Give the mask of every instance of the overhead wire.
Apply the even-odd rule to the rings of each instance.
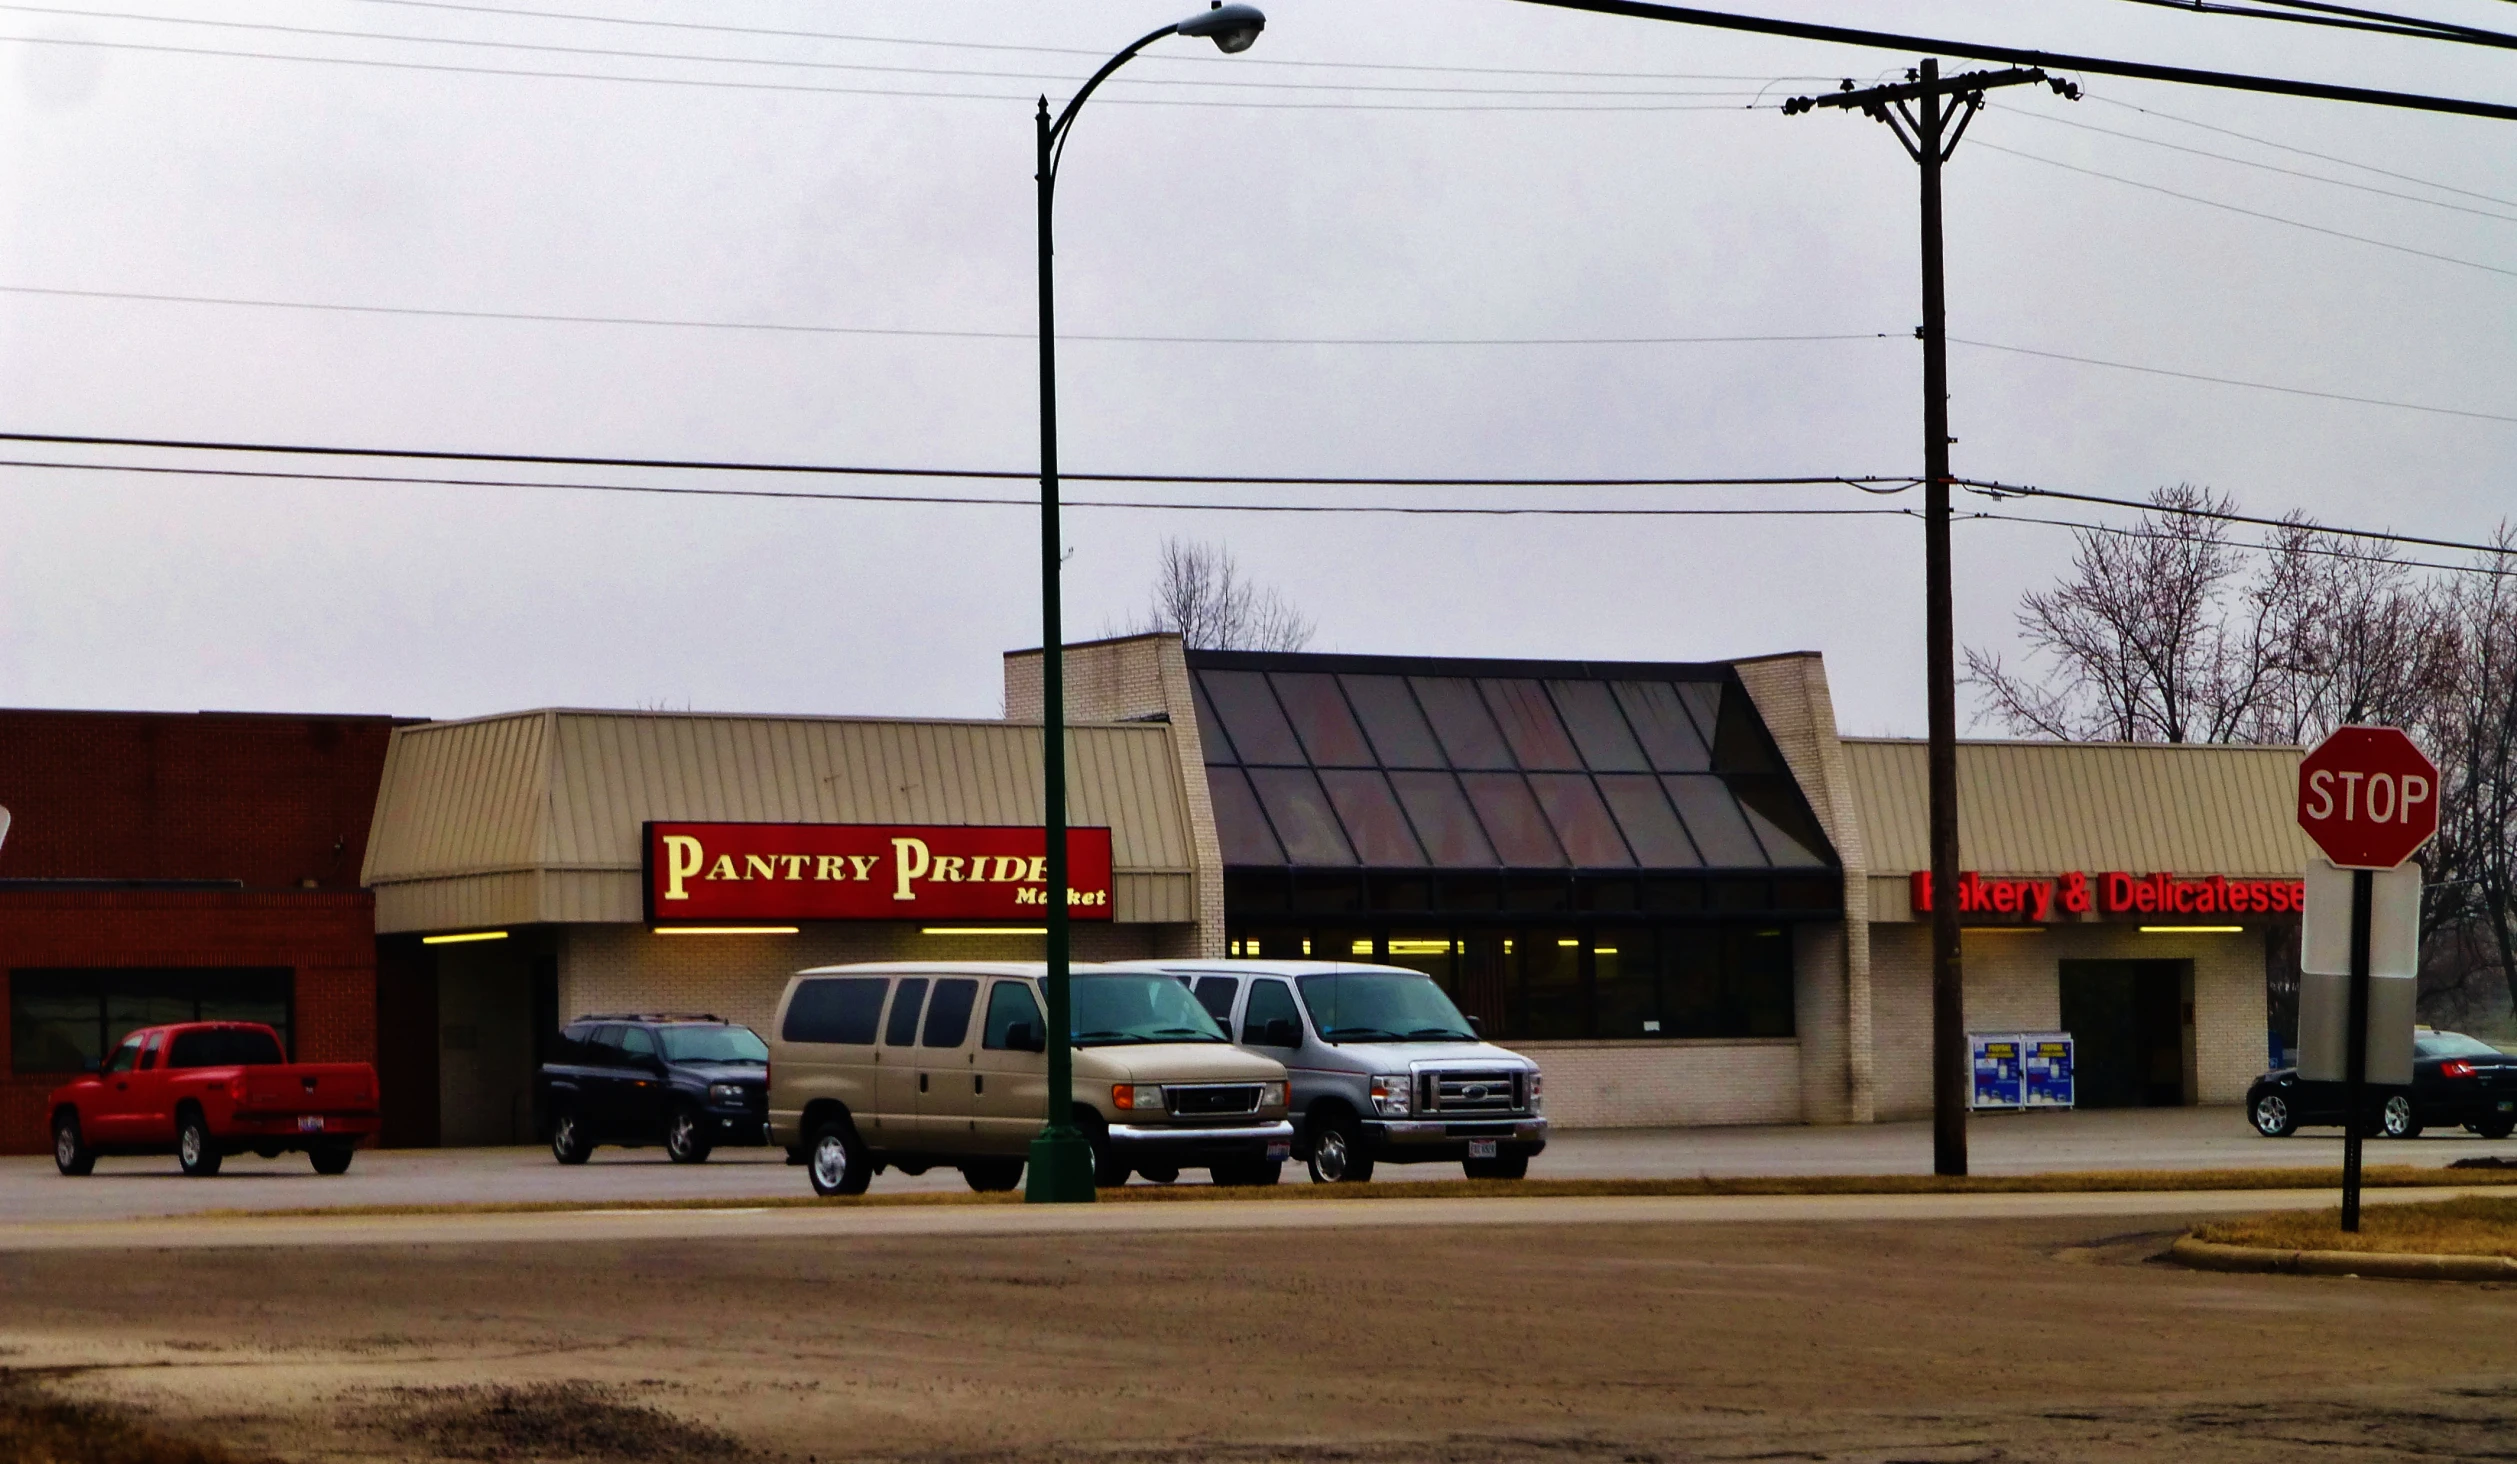
[[[2193,508],[2165,508],[2153,502],[1988,480],[1952,477],[1951,483],[1990,498],[2033,497],[2126,508],[2178,517],[2273,528],[2306,528],[2333,536],[2484,554],[2508,553],[2507,546],[2286,520],[2225,510]]]
[[[2419,412],[2488,422],[2517,423],[2517,414],[2494,413],[2336,392],[2143,365],[2076,354],[1950,336],[1949,343],[1979,349],[2175,379],[2325,400]]]
[[[2306,157],[2445,192],[2517,209],[2517,199],[2442,183],[2416,175],[2286,143],[2146,105],[2132,103],[2084,90],[2084,100],[2152,117],[2294,155]]]

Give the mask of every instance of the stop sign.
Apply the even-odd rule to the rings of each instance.
[[[2347,725],[2336,730],[2304,758],[2300,771],[2297,820],[2333,864],[2346,868],[2391,869],[2402,864],[2436,833],[2439,822],[2437,769],[2399,728]]]

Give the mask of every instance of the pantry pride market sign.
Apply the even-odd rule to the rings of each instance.
[[[648,921],[1001,919],[1037,923],[1048,910],[1044,830],[1036,826],[930,826],[649,822],[644,829],[644,884]],[[1067,911],[1076,920],[1110,920],[1113,857],[1109,828],[1069,829]]]
[[[2304,881],[2284,878],[2233,878],[2222,875],[2191,876],[2166,873],[2070,872],[2055,876],[2025,877],[1988,876],[1969,871],[1961,875],[1957,889],[1957,908],[1962,916],[2008,917],[2028,924],[2097,916],[2296,914],[2304,908]],[[1910,877],[1910,902],[1917,916],[1933,908],[1933,882],[1929,871],[1914,871]]]

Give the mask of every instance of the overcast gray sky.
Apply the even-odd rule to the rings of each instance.
[[[0,5],[10,83],[0,87],[0,428],[58,433],[1024,470],[1036,466],[1030,97],[1064,98],[1104,54],[1178,12],[1177,0],[1077,4],[807,0],[226,0]],[[1060,359],[1068,469],[1394,475],[1906,474],[1920,466],[1914,169],[1882,127],[1838,113],[1784,119],[1770,103],[1831,78],[1888,79],[1911,57],[1576,14],[1499,0],[1273,0],[1267,34],[1246,57],[1169,40],[1107,87],[1076,129],[1060,186],[1060,325],[1069,334],[1422,338],[1843,335],[1878,339],[1673,345],[1343,346],[1067,342]],[[1036,518],[1021,508],[665,499],[518,488],[277,482],[0,468],[0,705],[469,714],[548,704],[994,716],[1002,649],[1038,643]],[[1950,329],[1963,340],[2517,418],[2517,126],[2091,78],[2079,104],[2025,88],[1995,94],[1948,173]],[[1849,732],[1920,731],[1920,527],[1908,518],[1455,519],[1074,510],[1067,516],[1069,636],[1119,629],[1139,609],[1164,535],[1218,540],[1317,620],[1317,650],[1651,659],[1823,650]],[[2517,422],[2345,403],[1953,346],[1958,473],[2129,497],[2179,479],[2212,485],[2254,509],[2471,539],[2517,508]],[[2517,101],[2517,63],[2498,53],[2083,0],[1742,4],[1740,8],[1970,39]],[[1962,638],[2005,647],[2017,598],[2068,562],[2060,529],[1972,522],[1957,531]],[[1351,501],[1895,507],[1842,488],[1489,494],[1344,489]],[[31,294],[28,289],[552,315],[991,333],[1001,340],[491,320]],[[1074,486],[1070,496],[1257,501],[1262,492]],[[2434,0],[2424,14],[2517,28],[2507,4]],[[170,456],[26,449],[12,458],[174,462]],[[683,482],[622,471],[480,476]],[[1019,482],[912,489],[1021,498]]]

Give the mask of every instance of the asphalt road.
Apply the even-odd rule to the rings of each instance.
[[[212,1180],[184,1179],[170,1157],[103,1160],[86,1180],[64,1180],[43,1156],[0,1157],[0,1223],[143,1218],[207,1210],[570,1200],[587,1202],[788,1197],[809,1193],[803,1173],[769,1149],[722,1149],[703,1166],[674,1165],[657,1149],[601,1148],[587,1166],[562,1167],[540,1148],[362,1151],[346,1176],[316,1177],[302,1156],[233,1158]],[[1971,1125],[1972,1171],[1981,1174],[2098,1170],[2338,1166],[2342,1147],[2338,1131],[2311,1131],[2280,1141],[2255,1136],[2237,1109],[2224,1107],[1978,1116]],[[1904,1122],[1869,1126],[1567,1131],[1531,1166],[1534,1177],[1580,1178],[1929,1173],[1928,1123]],[[2368,1146],[2369,1162],[2441,1166],[2455,1158],[2496,1154],[2517,1160],[2517,1139],[2494,1143],[2459,1132]],[[965,1190],[957,1171],[913,1177],[890,1171],[873,1181],[874,1194]],[[1456,1165],[1385,1166],[1380,1174],[1396,1180],[1459,1178]],[[1301,1166],[1288,1165],[1287,1181],[1302,1182]]]

